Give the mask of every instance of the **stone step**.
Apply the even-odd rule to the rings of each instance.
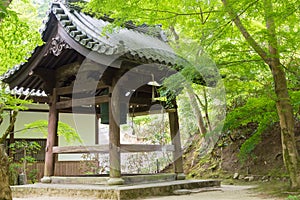
[[[170,181],[155,183],[116,186],[98,185],[72,184],[48,184],[38,183],[29,185],[17,186],[12,186],[13,196],[15,198],[25,197],[44,196],[67,197],[88,197],[102,199],[111,199],[120,200],[135,199],[143,197],[173,195],[175,190],[188,189],[186,190],[205,188],[216,187],[220,187],[220,180],[179,180],[177,181]]]
[[[161,174],[156,174],[136,175],[123,175],[122,178],[124,180],[124,184],[127,185],[131,184],[152,183],[170,181],[175,181],[176,179],[176,174],[174,173],[159,173]],[[73,177],[53,176],[51,177],[50,177],[52,185],[53,184],[80,184],[101,185],[107,185],[108,183],[109,177],[107,176],[91,176]]]

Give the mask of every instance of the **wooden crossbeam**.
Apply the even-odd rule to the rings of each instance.
[[[174,145],[158,145],[140,144],[121,144],[121,152],[140,152],[146,152],[163,151],[173,151],[175,150]]]
[[[58,102],[56,104],[56,109],[64,109],[68,108],[81,106],[86,105],[93,105],[107,102],[109,101],[109,97],[108,95],[105,95],[101,96],[92,97],[77,99],[69,100]]]
[[[109,151],[109,145],[107,144],[108,145],[104,144],[106,145],[101,145],[83,146],[69,146],[59,147],[57,146],[53,147],[53,153],[59,154],[76,153],[108,153]]]
[[[80,90],[74,90],[73,87],[74,87],[73,85],[71,86],[61,87],[56,89],[57,91],[57,93],[60,97],[60,95],[64,95],[78,93],[87,92],[93,90],[91,89],[95,89],[95,84],[91,84],[87,83],[88,84],[83,84],[85,85],[81,86],[85,88],[80,88]],[[111,86],[100,84],[98,84],[96,88],[96,90],[101,89],[108,88]]]
[[[53,149],[53,153],[60,154],[65,154],[86,153],[108,153],[109,151],[109,145],[107,144],[102,145],[82,146],[68,146],[62,147],[54,146]],[[121,144],[121,152],[124,153],[144,152],[165,151],[172,152],[175,150],[174,145],[158,145],[138,144]]]

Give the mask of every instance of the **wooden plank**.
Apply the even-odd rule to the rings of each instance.
[[[60,95],[64,95],[77,93],[81,93],[90,91],[94,89],[95,89],[95,84],[94,84],[86,83],[88,84],[84,84],[84,88],[80,88],[80,90],[76,91],[77,90],[73,90],[73,85],[71,86],[69,86],[57,88],[57,94]],[[107,85],[103,85],[102,83],[99,83],[96,88],[96,90],[101,89],[109,88],[111,86]]]
[[[109,145],[107,144],[103,144],[105,145],[100,145],[82,146],[69,146],[59,147],[57,146],[53,147],[53,153],[60,154],[84,153],[108,153],[109,151]]]
[[[53,149],[53,153],[58,154],[66,154],[87,153],[108,153],[109,151],[109,145],[107,144],[103,144],[101,145],[81,146],[66,146],[62,147],[54,146]],[[124,153],[145,152],[166,151],[171,152],[175,151],[175,149],[174,145],[159,145],[139,144],[120,144],[121,152]]]
[[[135,105],[133,104],[140,105],[151,105],[152,101],[152,100],[151,98],[137,97],[131,97],[129,103]]]
[[[77,61],[75,61],[75,62],[64,65],[60,67],[56,70],[56,79],[58,83],[63,82],[67,78],[73,75],[76,75],[81,65],[81,63]]]
[[[174,145],[158,145],[140,144],[121,144],[121,152],[140,152],[146,152],[163,151],[175,151],[175,149]]]
[[[69,100],[58,102],[56,104],[56,109],[64,109],[68,108],[81,106],[84,105],[93,105],[108,102],[109,100],[109,96],[107,95],[102,95],[104,96],[100,96],[85,98]]]

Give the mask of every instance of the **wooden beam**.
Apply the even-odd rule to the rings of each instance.
[[[61,154],[84,153],[108,153],[109,151],[109,145],[107,144],[101,144],[103,145],[99,145],[83,146],[69,146],[59,147],[57,146],[53,147],[53,153],[57,154]]]
[[[69,100],[58,102],[56,104],[56,109],[64,109],[68,108],[81,106],[84,105],[93,105],[107,102],[109,101],[109,97],[108,95],[105,95],[101,96],[92,97],[77,99]]]
[[[72,94],[77,93],[82,93],[92,91],[94,89],[98,90],[101,89],[109,88],[111,86],[107,85],[103,85],[102,83],[99,83],[95,89],[95,84],[91,84],[87,83],[88,84],[84,84],[84,88],[79,88],[81,89],[77,91],[73,89],[73,85],[71,86],[57,88],[57,94],[61,96],[62,95]]]
[[[81,65],[82,64],[78,61],[72,63],[65,65],[64,65],[60,67],[56,70],[56,79],[57,83],[62,82],[68,77],[73,76],[71,75],[76,75]]]
[[[171,151],[171,152],[175,151],[174,145],[158,145],[140,144],[121,144],[121,151],[122,153],[129,152],[147,152],[164,151]]]
[[[109,145],[107,144],[103,144],[99,145],[81,146],[63,146],[65,147],[54,146],[52,150],[54,154],[67,154],[88,153],[109,153]],[[175,151],[175,149],[174,145],[159,145],[139,144],[121,144],[120,147],[122,153],[126,153],[145,152],[166,151],[171,152]]]
[[[47,93],[52,93],[52,89],[55,87],[56,83],[55,71],[50,69],[42,68],[35,68],[33,71],[34,75],[36,75],[40,77],[44,82],[43,90]]]
[[[151,105],[152,101],[151,102],[151,98],[137,97],[131,97],[129,103],[130,104],[145,105]]]

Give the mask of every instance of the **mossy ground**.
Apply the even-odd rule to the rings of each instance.
[[[284,166],[282,155],[280,132],[280,128],[278,123],[275,123],[272,127],[268,128],[262,135],[262,140],[251,153],[243,164],[238,157],[239,150],[244,141],[254,132],[255,126],[250,124],[250,125],[231,134],[230,138],[222,138],[211,153],[201,157],[198,156],[199,138],[196,136],[192,141],[191,145],[187,148],[183,157],[184,159],[184,168],[188,178],[195,178],[199,179],[216,178],[222,180],[223,184],[245,185],[243,184],[257,185],[256,192],[269,196],[274,196],[279,199],[300,200],[300,192],[289,192],[289,178]],[[255,181],[247,182],[244,180],[236,180],[232,178],[235,172],[245,176],[256,176]],[[300,122],[296,129],[296,136],[300,136]],[[300,149],[300,143],[298,143],[299,147]]]

